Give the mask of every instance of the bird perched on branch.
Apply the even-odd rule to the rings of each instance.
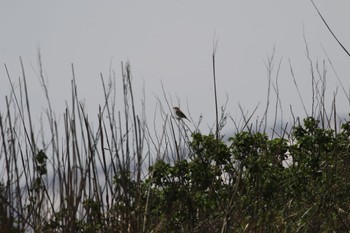
[[[181,119],[185,118],[186,119],[189,121],[190,121],[182,111],[177,107],[173,107],[175,113],[178,118]]]

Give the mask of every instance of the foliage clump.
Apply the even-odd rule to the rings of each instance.
[[[320,128],[318,121],[310,117],[304,120],[304,124],[293,127],[290,139],[278,138],[269,139],[266,134],[258,132],[254,133],[249,131],[241,132],[230,138],[228,143],[215,139],[214,135],[193,134],[193,138],[190,144],[191,151],[188,159],[169,164],[159,160],[149,168],[151,175],[146,182],[152,187],[150,191],[153,199],[159,202],[152,202],[153,206],[150,213],[153,224],[164,221],[163,230],[173,232],[201,232],[205,231],[216,232],[223,229],[240,232],[309,232],[348,231],[350,224],[350,188],[349,184],[350,172],[348,168],[350,154],[349,149],[349,139],[350,131],[349,122],[343,123],[341,132],[336,133],[331,129]]]

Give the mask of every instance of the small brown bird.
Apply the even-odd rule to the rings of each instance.
[[[190,121],[182,111],[177,107],[173,107],[174,110],[177,117],[180,119],[184,118],[188,120],[189,121]]]

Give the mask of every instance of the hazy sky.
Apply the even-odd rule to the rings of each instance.
[[[350,59],[338,45],[327,30],[310,2],[306,0],[204,1],[85,1],[0,1],[0,63],[7,64],[11,76],[16,79],[21,75],[19,56],[23,59],[29,84],[29,91],[33,107],[37,109],[37,116],[45,104],[36,73],[38,69],[37,60],[37,52],[40,47],[46,77],[55,111],[60,114],[64,112],[65,100],[70,98],[71,63],[74,63],[80,98],[85,99],[89,110],[96,115],[99,103],[103,103],[100,73],[107,77],[111,68],[116,72],[117,78],[121,78],[121,62],[130,61],[136,95],[139,103],[145,88],[148,117],[151,122],[157,97],[162,98],[161,83],[176,104],[181,106],[187,114],[187,103],[193,117],[197,118],[203,113],[205,123],[212,124],[214,117],[214,106],[211,56],[215,42],[218,43],[216,56],[217,81],[220,105],[226,101],[226,94],[229,98],[228,111],[234,118],[239,116],[238,103],[251,112],[259,102],[261,103],[257,114],[262,115],[265,107],[267,90],[267,75],[265,64],[275,45],[275,72],[281,59],[281,67],[278,81],[285,118],[289,118],[289,105],[293,105],[296,112],[302,113],[301,105],[289,69],[289,58],[293,66],[295,75],[305,102],[310,110],[311,84],[310,67],[307,59],[303,37],[303,27],[309,47],[311,59],[321,63],[325,58],[324,47],[346,89],[350,88]],[[350,50],[349,12],[350,1],[346,0],[333,1],[325,0],[314,0],[320,10],[340,40]],[[339,83],[327,61],[327,102],[331,103],[332,95]],[[0,69],[0,106],[4,106],[5,96],[11,91],[3,65]],[[349,106],[340,88],[337,99],[339,112],[349,112]]]

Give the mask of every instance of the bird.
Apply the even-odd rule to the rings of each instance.
[[[179,108],[180,107],[173,107],[174,110],[176,115],[179,119],[183,119],[183,118],[188,120],[189,121],[190,121],[186,116]]]

